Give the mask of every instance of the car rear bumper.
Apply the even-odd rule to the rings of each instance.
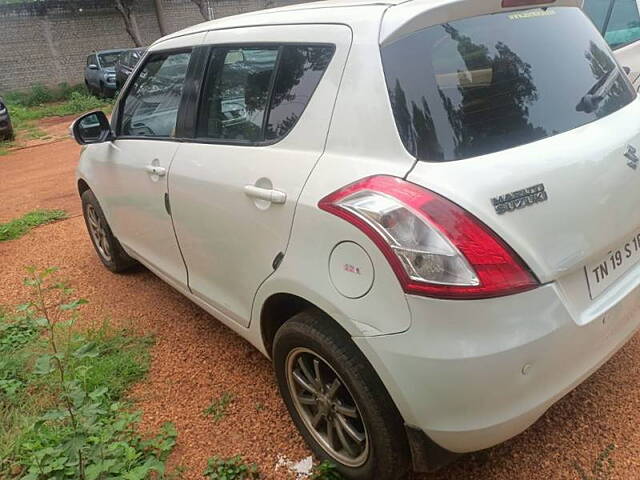
[[[474,301],[448,301],[414,297],[407,297],[413,318],[411,328],[403,334],[354,339],[379,373],[407,424],[421,430],[440,446],[453,452],[462,453],[484,449],[502,442],[520,433],[533,423],[555,402],[583,381],[625,344],[638,328],[640,317],[635,312],[640,302],[640,288],[636,288],[615,302],[603,313],[585,324],[579,325],[565,307],[560,289],[553,283],[532,291],[503,298]]]

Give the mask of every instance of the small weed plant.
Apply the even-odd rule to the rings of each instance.
[[[0,477],[27,480],[135,480],[168,478],[165,474],[165,460],[175,444],[177,433],[171,424],[164,425],[159,434],[151,438],[144,438],[135,431],[140,414],[131,411],[130,405],[120,400],[128,384],[144,375],[148,361],[149,339],[138,339],[104,325],[99,329],[80,334],[74,326],[80,307],[87,301],[75,297],[67,282],[55,280],[56,269],[37,270],[30,267],[25,284],[31,291],[31,299],[19,307],[14,319],[3,313],[0,319]]]
[[[592,466],[590,471],[587,471],[581,467],[578,463],[574,463],[574,467],[580,479],[581,480],[607,480],[611,478],[614,462],[611,456],[615,448],[615,444],[610,444],[599,453]]]
[[[203,414],[206,416],[212,417],[215,422],[219,421],[226,416],[226,413],[229,406],[234,400],[234,396],[228,392],[224,392],[218,398],[214,399],[208,407],[204,409]]]
[[[343,478],[337,470],[336,465],[328,461],[324,461],[319,464],[315,466],[310,476],[310,480],[343,480]]]
[[[204,473],[205,478],[212,480],[254,480],[262,478],[256,464],[247,464],[241,456],[237,456],[229,458],[222,458],[215,456],[208,460],[208,465]]]
[[[26,214],[20,218],[14,219],[6,223],[0,223],[0,242],[19,238],[35,227],[53,222],[59,220],[67,218],[66,212],[62,210],[36,210]]]

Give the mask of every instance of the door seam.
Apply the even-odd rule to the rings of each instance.
[[[189,270],[184,256],[176,230],[172,212],[173,212],[173,208],[171,208],[171,213],[167,215],[169,215],[171,222],[173,232],[177,247],[185,269],[186,277],[186,285],[189,292],[193,294],[190,284]],[[177,155],[181,148],[181,144],[179,142],[175,151],[172,157],[168,167],[166,179],[166,193],[168,197],[169,203],[171,204],[170,182],[171,176],[172,166],[174,162]]]

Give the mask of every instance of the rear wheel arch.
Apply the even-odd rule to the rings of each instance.
[[[260,317],[260,329],[264,348],[271,359],[272,353],[273,342],[278,331],[286,322],[299,313],[303,311],[310,310],[318,312],[329,322],[333,324],[347,336],[351,338],[351,335],[345,327],[322,308],[318,306],[314,303],[298,295],[290,293],[281,292],[270,295],[262,305]]]
[[[267,353],[271,358],[273,344],[277,331],[290,319],[297,314],[305,310],[314,309],[319,310],[314,304],[303,298],[293,294],[287,293],[277,293],[270,296],[264,303],[261,310],[260,319],[261,334],[264,347]]]
[[[86,191],[91,189],[88,184],[84,179],[79,179],[77,183],[78,192],[80,196]]]

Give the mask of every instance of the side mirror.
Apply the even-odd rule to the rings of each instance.
[[[88,67],[91,70],[98,70],[98,66],[95,64],[89,64]]]
[[[106,116],[102,111],[95,111],[84,115],[76,120],[71,127],[73,136],[78,144],[83,145],[101,143],[112,141],[115,137],[110,125],[109,121]]]

